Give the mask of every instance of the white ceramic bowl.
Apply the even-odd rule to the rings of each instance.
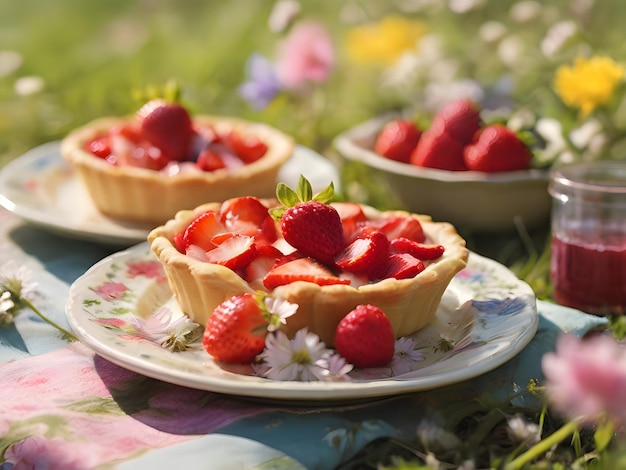
[[[434,220],[450,222],[461,232],[497,232],[514,231],[520,222],[529,230],[548,222],[552,202],[547,191],[548,171],[535,169],[497,173],[487,173],[472,171],[461,172],[424,168],[391,160],[378,155],[372,150],[378,133],[385,123],[395,116],[383,115],[356,126],[334,138],[333,145],[345,163],[358,162],[368,167],[369,186],[374,185],[388,197],[389,204],[412,212],[430,215]],[[350,193],[350,186],[346,185],[345,190],[349,198],[358,202],[368,202],[364,195]]]

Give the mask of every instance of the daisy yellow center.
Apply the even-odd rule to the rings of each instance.
[[[580,110],[582,116],[587,116],[597,107],[608,103],[612,98],[616,88],[622,80],[624,73],[624,67],[609,58],[603,57],[595,57],[590,59],[578,58],[572,66],[562,66],[557,69],[554,81],[555,91],[566,105]]]
[[[425,34],[425,28],[422,22],[410,21],[398,16],[387,16],[376,23],[368,24],[352,28],[346,32],[345,45],[348,56],[353,62],[370,65],[391,65],[404,53],[415,48],[418,40]]]
[[[305,348],[302,349],[297,351],[293,351],[292,358],[292,362],[295,363],[304,365],[312,363],[311,362],[311,357],[308,350]]]

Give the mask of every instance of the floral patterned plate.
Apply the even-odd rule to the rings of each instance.
[[[146,318],[165,306],[170,309],[174,318],[183,316],[172,295],[160,264],[151,252],[148,243],[143,243],[105,258],[91,268],[72,285],[66,308],[68,319],[76,335],[99,355],[121,366],[147,376],[184,386],[228,394],[266,399],[309,401],[326,401],[380,397],[435,388],[465,380],[485,373],[508,361],[523,349],[534,336],[539,322],[533,290],[501,264],[474,253],[470,254],[468,266],[453,279],[443,298],[435,319],[429,326],[412,335],[421,349],[423,360],[415,363],[413,370],[395,376],[390,368],[366,369],[352,372],[351,380],[306,382],[272,380],[256,376],[250,366],[221,367],[203,350],[199,338],[186,351],[174,352],[144,338],[137,330],[135,316]]]
[[[10,162],[0,172],[0,206],[36,225],[51,232],[67,237],[75,238],[113,246],[126,247],[145,241],[151,226],[125,223],[111,219],[98,212],[81,182],[60,154],[60,142],[56,141],[41,145]],[[310,149],[302,146],[296,146],[293,157],[281,168],[277,179],[291,185],[296,185],[300,173],[304,174],[318,190],[324,187],[331,180],[338,186],[339,179],[336,169],[328,160]]]

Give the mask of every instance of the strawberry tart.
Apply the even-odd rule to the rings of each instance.
[[[181,104],[161,99],[155,99],[148,102],[132,117],[101,118],[73,131],[62,140],[61,153],[83,181],[96,208],[106,216],[123,221],[153,225],[163,223],[180,210],[193,208],[208,200],[221,201],[237,196],[252,195],[259,197],[272,197],[279,169],[292,155],[294,143],[291,137],[268,125],[232,118],[209,116],[192,116]]]
[[[281,183],[276,188],[277,199],[261,199],[249,196],[232,198],[222,203],[205,203],[192,210],[179,211],[174,218],[151,231],[148,237],[152,250],[163,265],[168,281],[181,310],[197,323],[205,326],[210,315],[219,304],[236,295],[261,291],[298,305],[297,312],[280,328],[291,337],[303,327],[316,334],[327,346],[333,346],[337,324],[358,305],[371,304],[381,309],[389,319],[396,339],[408,335],[431,323],[443,294],[455,274],[465,267],[469,253],[462,238],[450,223],[432,221],[431,217],[400,211],[379,211],[371,207],[349,202],[332,202],[333,185],[313,196],[309,182],[301,176],[296,191]]]

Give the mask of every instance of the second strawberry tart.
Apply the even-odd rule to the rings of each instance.
[[[157,225],[169,219],[179,210],[192,208],[208,200],[223,201],[229,198],[246,195],[261,197],[272,197],[274,191],[277,175],[282,165],[291,157],[294,147],[293,139],[282,132],[268,125],[234,118],[201,115],[193,116],[179,103],[155,99],[146,103],[134,116],[101,118],[73,131],[62,140],[61,153],[83,181],[96,208],[106,216],[127,222]]]

